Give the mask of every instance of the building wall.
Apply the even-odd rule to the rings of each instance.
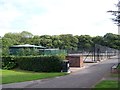
[[[73,56],[66,56],[66,59],[69,60],[70,67],[83,67],[83,57],[81,56],[77,56],[71,55]]]

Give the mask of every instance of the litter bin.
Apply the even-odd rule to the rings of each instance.
[[[62,72],[68,72],[69,70],[69,61],[67,60],[63,60],[62,67]]]

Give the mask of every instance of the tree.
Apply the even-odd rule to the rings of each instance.
[[[105,41],[103,42],[105,46],[112,47],[110,48],[120,49],[120,35],[113,34],[111,33],[106,33],[108,34],[104,35],[103,40]]]
[[[33,36],[33,34],[27,31],[23,31],[20,33],[22,37],[27,38],[32,38]]]
[[[94,44],[103,44],[103,37],[101,36],[94,36],[96,37],[92,37],[92,40]]]
[[[35,35],[33,36],[31,33],[24,31],[21,33],[6,33],[3,38],[2,36],[0,39],[2,40],[2,43],[0,43],[2,47],[2,55],[9,55],[9,46],[15,45],[18,44],[26,44],[41,45],[48,48],[54,48],[65,49],[69,51],[81,50],[82,51],[90,51],[92,48],[94,44],[99,44],[105,46],[107,46],[112,48],[119,49],[120,51],[120,35],[118,35],[110,33],[105,34],[107,35],[101,36],[92,37],[88,35],[83,35],[79,36],[79,35],[74,36],[71,34],[54,35],[53,36],[47,35],[43,35],[39,36]],[[31,54],[30,50],[26,51],[29,53],[30,52]],[[23,50],[22,53],[24,54]],[[35,52],[32,53],[35,54]]]
[[[62,42],[60,47],[61,49],[72,50],[76,50],[77,49],[78,39],[74,36],[71,34],[62,34],[64,35],[60,35],[60,41]]]
[[[112,13],[112,15],[116,16],[113,18],[112,19],[118,27],[118,34],[120,34],[120,0],[117,1],[119,2],[115,5],[119,8],[116,10],[109,10],[108,12]],[[115,35],[117,36],[113,35],[112,36],[112,37],[108,35],[106,35],[113,39],[113,36],[115,36],[114,39],[116,40],[112,40],[113,41],[109,43],[111,44],[107,44],[110,46],[116,49],[119,49],[120,51],[120,35]],[[115,39],[116,36],[117,39]],[[111,40],[107,40],[110,41],[111,41]],[[105,36],[104,35],[104,37],[105,37]]]
[[[9,55],[9,46],[10,46],[14,45],[14,41],[13,40],[9,38],[4,38],[3,36],[2,41],[2,55],[7,56]]]
[[[82,51],[90,51],[92,47],[93,44],[92,37],[88,35],[80,35],[82,36],[78,36],[78,49]]]
[[[38,45],[38,46],[41,45],[40,42],[40,36],[36,35],[31,39],[31,43],[29,44]]]
[[[113,13],[111,14],[115,16],[116,17],[111,19],[115,22],[115,25],[116,23],[119,27],[120,25],[120,2],[119,0],[116,6],[118,7],[118,10],[110,10],[107,12]]]
[[[25,31],[24,31],[20,33],[21,37],[20,43],[21,41],[22,43],[23,44],[27,44],[31,43],[31,38],[33,38],[33,34],[29,32]]]
[[[12,40],[13,42],[12,43],[16,44],[20,44],[21,37],[20,33],[6,33],[4,36],[4,38],[8,38]]]
[[[60,48],[62,44],[61,39],[60,41],[60,36],[58,35],[54,35],[53,37],[52,35],[52,40],[53,48]]]
[[[45,47],[50,48],[52,48],[53,47],[52,42],[52,36],[48,35],[44,35],[40,36],[40,44]]]

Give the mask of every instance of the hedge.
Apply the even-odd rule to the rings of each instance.
[[[8,69],[6,70],[12,69],[18,66],[17,65],[17,64],[15,60],[15,57],[11,56],[2,56],[2,69]]]
[[[2,65],[3,69],[11,69],[16,67],[17,66],[21,69],[26,70],[40,72],[60,72],[62,68],[62,64],[64,57],[59,55],[55,55],[57,56],[26,56],[12,57],[11,56],[7,57],[3,57],[3,67]]]
[[[61,64],[62,66],[62,61],[60,57],[56,56],[47,56],[33,57],[34,56],[30,57],[25,56],[23,57],[17,57],[17,62],[20,69],[33,71],[40,72],[60,72],[62,68],[62,67]]]

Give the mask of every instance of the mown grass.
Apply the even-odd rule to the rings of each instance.
[[[119,85],[118,81],[110,80],[104,80],[102,81],[96,85],[95,84],[95,88],[118,88],[118,83]]]
[[[41,79],[50,78],[54,77],[59,76],[67,75],[67,73],[55,72],[57,73],[52,72],[54,73],[45,73],[33,72],[29,71],[17,70],[19,71],[15,70],[2,70],[2,74],[0,75],[2,78],[2,82],[0,83],[4,84],[11,83],[21,82],[35,80]]]

